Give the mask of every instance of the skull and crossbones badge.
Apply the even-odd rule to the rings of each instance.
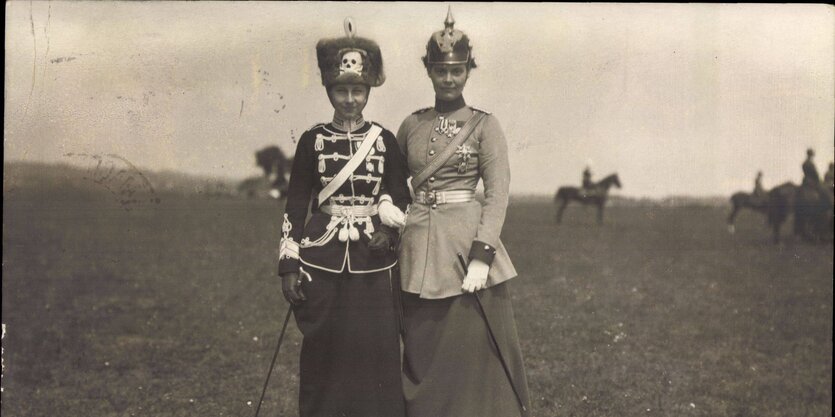
[[[355,50],[349,50],[343,54],[340,63],[339,73],[342,74],[348,72],[356,74],[361,75],[363,68],[363,56],[359,51]]]

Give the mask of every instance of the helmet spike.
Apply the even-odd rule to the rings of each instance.
[[[445,24],[445,28],[450,31],[453,30],[453,25],[454,27],[455,22],[454,18],[451,12],[451,6],[452,5],[448,6],[448,13],[444,23]]]
[[[471,47],[468,39],[464,32],[454,28],[455,20],[452,14],[451,6],[448,6],[448,10],[443,29],[432,34],[427,47],[426,64],[433,64],[439,63],[450,64],[459,64],[471,62],[470,51]]]

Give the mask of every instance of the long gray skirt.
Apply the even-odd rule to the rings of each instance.
[[[501,364],[473,295],[467,294],[441,299],[420,299],[417,294],[402,292],[403,301],[405,336],[404,340],[403,387],[408,417],[508,417],[529,415],[530,405],[526,377],[507,282],[480,291],[482,303],[517,390],[527,410],[523,413]]]

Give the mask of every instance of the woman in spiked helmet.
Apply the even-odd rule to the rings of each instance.
[[[401,238],[399,257],[404,318],[404,393],[408,416],[501,416],[528,415],[529,402],[526,378],[512,307],[508,281],[517,275],[500,238],[508,202],[510,173],[506,140],[496,116],[466,104],[462,92],[475,64],[469,39],[465,33],[455,28],[451,10],[447,16],[444,29],[434,33],[429,40],[423,62],[435,92],[435,105],[415,112],[404,119],[396,138],[406,156],[414,196]],[[484,186],[484,203],[475,200],[475,190],[480,180]],[[385,224],[397,225],[400,217],[383,215]]]
[[[295,153],[287,196],[279,255],[278,273],[281,277],[284,296],[293,306],[296,322],[303,336],[300,363],[299,415],[303,417],[323,416],[388,417],[404,416],[397,317],[391,290],[396,287],[391,271],[397,259],[392,247],[398,232],[381,224],[377,206],[381,198],[392,204],[384,207],[405,209],[410,200],[403,157],[393,134],[378,124],[364,120],[362,112],[368,100],[370,88],[382,85],[385,80],[380,49],[373,40],[357,37],[353,21],[345,19],[346,37],[319,40],[316,49],[321,77],[334,111],[332,121],[313,126],[301,136]],[[309,220],[305,222],[309,207],[312,211]]]

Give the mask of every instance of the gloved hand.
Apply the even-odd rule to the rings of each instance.
[[[378,213],[383,224],[393,228],[401,228],[405,226],[406,217],[404,213],[390,201],[386,200],[381,200],[378,204]]]
[[[396,240],[397,236],[397,232],[385,225],[381,225],[379,229],[375,230],[369,243],[369,248],[374,252],[382,254],[389,250]]]
[[[301,287],[302,281],[298,272],[289,272],[282,275],[282,291],[284,296],[287,301],[294,305],[295,305],[307,300],[303,292]]]
[[[467,274],[462,285],[462,290],[471,293],[485,288],[488,276],[489,269],[489,265],[478,259],[471,259],[467,269]]]

